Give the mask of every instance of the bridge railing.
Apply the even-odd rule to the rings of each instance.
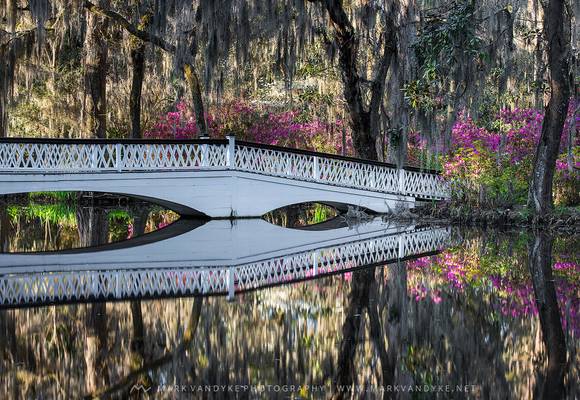
[[[387,193],[396,193],[426,199],[444,199],[449,197],[448,186],[441,176],[434,171],[428,171],[411,168],[398,169],[393,165],[365,160],[359,160],[331,155],[323,155],[307,152],[291,150],[284,150],[273,147],[244,143],[236,145],[235,156],[235,169],[239,170],[308,181],[328,183],[334,185]]]
[[[152,268],[132,270],[100,270],[5,274],[0,276],[0,307],[73,301],[85,301],[105,299],[121,299],[143,297],[197,295],[227,295],[231,298],[236,293],[339,273],[366,266],[381,265],[437,253],[449,243],[450,229],[429,227],[399,234],[375,237],[330,247],[301,252],[245,264],[220,267],[171,268]]]
[[[399,169],[391,164],[334,155],[246,142],[236,142],[232,136],[225,140],[73,140],[51,139],[0,139],[0,171],[21,172],[82,172],[117,171],[121,172],[210,169],[231,169],[360,189],[386,193],[395,193],[425,199],[442,199],[450,197],[448,186],[438,172],[409,167]]]

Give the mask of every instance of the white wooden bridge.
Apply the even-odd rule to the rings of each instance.
[[[447,228],[404,226],[383,222],[379,217],[371,221],[355,226],[329,230],[298,230],[279,227],[258,219],[239,220],[234,224],[227,220],[213,220],[190,231],[182,232],[189,222],[182,221],[163,229],[166,239],[158,241],[134,240],[91,248],[54,252],[0,254],[0,307],[10,307],[52,303],[169,296],[202,295],[228,295],[231,299],[235,293],[333,274],[371,265],[379,265],[429,254],[442,249],[448,241],[450,233]]]
[[[308,202],[317,202],[337,206],[353,205],[379,213],[391,212],[400,204],[411,209],[417,200],[441,200],[449,197],[448,187],[437,172],[412,168],[397,169],[391,164],[245,142],[236,142],[232,136],[225,140],[176,140],[170,141],[150,140],[81,140],[0,138],[0,195],[42,191],[91,191],[129,195],[162,204],[184,215],[205,215],[213,218],[256,217],[283,206]]]

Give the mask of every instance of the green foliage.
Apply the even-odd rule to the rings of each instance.
[[[115,210],[110,210],[107,214],[109,221],[109,236],[111,241],[115,242],[127,239],[129,233],[128,229],[128,225],[134,221],[127,210],[113,209]]]
[[[30,200],[38,202],[39,201],[45,200],[61,202],[65,202],[72,203],[76,201],[77,197],[77,192],[30,192],[28,195]]]
[[[31,203],[24,206],[8,205],[8,214],[14,223],[20,218],[33,219],[37,218],[46,223],[46,222],[62,226],[72,227],[76,227],[76,217],[75,208],[69,204],[64,203],[46,204],[39,204]]]
[[[437,93],[444,85],[456,65],[470,63],[482,63],[487,56],[482,50],[482,40],[476,33],[476,23],[474,2],[455,2],[446,14],[439,13],[427,16],[427,21],[413,46],[419,69],[419,78],[406,84],[403,89],[406,99],[412,108],[419,109],[432,110],[442,106],[443,100]]]

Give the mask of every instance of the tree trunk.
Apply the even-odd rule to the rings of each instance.
[[[552,262],[551,258],[553,238],[542,232],[536,232],[528,245],[528,259],[540,322],[543,340],[548,358],[548,363],[543,382],[539,382],[540,387],[538,393],[540,399],[561,399],[564,391],[564,377],[566,370],[567,354],[565,338],[560,317],[560,312],[552,272]]]
[[[85,0],[84,7],[89,11],[91,15],[95,15],[101,18],[107,18],[111,19],[122,27],[133,36],[145,42],[149,42],[165,51],[170,53],[176,56],[177,49],[175,45],[166,41],[162,38],[151,33],[132,24],[120,14],[107,8],[109,4],[93,4],[90,0]],[[188,54],[189,62],[185,62],[183,66],[184,75],[189,89],[196,118],[196,125],[200,135],[207,135],[207,131],[201,87],[197,73],[193,64],[195,57],[195,50],[194,35],[191,31],[189,34],[190,41],[188,45],[191,54]]]
[[[141,138],[141,103],[142,89],[144,77],[145,59],[144,52],[145,54],[145,44],[141,42],[131,49],[132,80],[130,99],[131,131],[130,137],[136,139]]]
[[[0,67],[0,138],[8,136],[8,115],[7,108],[8,104],[6,82],[7,78],[5,69],[6,67],[3,63]],[[0,46],[0,58],[5,60],[6,54],[4,48]]]
[[[536,43],[534,51],[534,104],[535,108],[540,109],[544,106],[543,79],[544,79],[544,64],[543,42],[541,33],[538,29],[536,36]],[[539,0],[534,0],[533,4],[534,16],[534,26],[538,26],[538,15],[540,12]]]
[[[193,65],[186,63],[183,68],[185,77],[191,97],[193,107],[196,119],[196,125],[198,129],[198,135],[204,137],[208,137],[208,131],[205,119],[203,100],[201,91],[201,87],[197,73]]]
[[[108,27],[108,18],[95,13],[89,12],[87,16],[87,31],[85,41],[85,70],[84,74],[85,80],[86,104],[86,117],[84,133],[84,138],[89,138],[93,137],[102,138],[106,138],[106,119],[107,115],[106,98],[106,78],[108,66],[108,48],[106,39]],[[104,7],[108,7],[108,0],[99,0],[99,6]]]
[[[8,43],[0,44],[0,59],[3,60],[0,64],[0,137],[6,137],[8,134],[8,103],[11,96],[13,76],[16,58],[15,53],[13,36],[16,30],[17,6],[16,0],[6,0],[6,13],[9,37]]]
[[[86,373],[86,390],[88,394],[94,392],[104,385],[108,385],[109,379],[106,366],[108,334],[107,323],[107,308],[105,302],[98,302],[87,306],[87,316],[86,321],[87,335],[85,339],[85,361],[87,370]],[[93,208],[84,208],[79,205],[76,212],[77,222],[77,227],[79,232],[80,244],[83,247],[98,246],[108,242],[108,216],[105,210]]]
[[[353,146],[358,156],[367,159],[378,160],[382,149],[377,149],[377,139],[379,135],[380,111],[384,96],[385,80],[392,59],[396,54],[396,46],[395,23],[392,16],[393,10],[387,12],[386,30],[382,39],[383,45],[383,52],[374,67],[374,80],[371,86],[371,99],[367,105],[364,99],[362,86],[364,81],[359,74],[357,65],[359,44],[358,34],[349,19],[341,0],[317,0],[323,3],[329,15],[335,30],[335,38],[339,51],[339,62],[343,84],[343,90],[351,121]],[[398,8],[398,1],[393,6]]]
[[[570,19],[563,0],[550,0],[544,14],[544,27],[548,43],[548,56],[550,75],[551,96],[545,111],[540,140],[536,150],[528,197],[528,204],[537,218],[550,212],[553,208],[552,186],[556,160],[558,154],[561,136],[567,113],[570,94],[569,67],[570,45]]]

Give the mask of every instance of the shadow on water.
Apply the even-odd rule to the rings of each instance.
[[[325,226],[325,223],[334,221],[336,222],[340,213],[337,209],[329,205],[317,203],[303,203],[289,206],[274,210],[264,215],[264,220],[278,226],[289,228],[333,229],[334,225],[329,225]]]
[[[232,303],[221,297],[172,298],[90,303],[0,310],[0,398],[147,398],[232,398],[384,398],[512,398],[571,399],[579,392],[576,355],[579,349],[578,282],[580,271],[576,238],[555,238],[541,232],[506,234],[498,232],[463,231],[453,233],[463,240],[433,255],[407,260],[395,260],[304,281],[259,289],[237,295]],[[76,214],[80,243],[84,246],[110,246],[111,220],[105,211],[80,209]],[[135,238],[144,234],[151,219],[148,209],[131,215]],[[12,246],[4,233],[0,237],[3,250]],[[219,387],[238,384],[238,394]],[[347,266],[355,259],[345,256],[339,261]],[[0,208],[2,222],[12,217]],[[176,283],[182,276],[170,275]],[[369,255],[381,250],[374,246]]]

